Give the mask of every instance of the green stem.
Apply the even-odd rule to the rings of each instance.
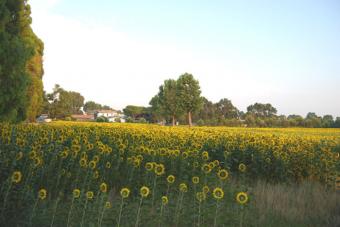
[[[122,212],[124,202],[123,199],[124,201],[123,196],[121,200],[119,215],[118,220],[118,225],[116,226],[120,227],[120,224]]]
[[[58,197],[56,201],[56,202],[53,215],[51,223],[50,227],[51,226],[52,227],[53,226],[56,213],[56,212],[60,198]]]
[[[80,226],[82,227],[83,225],[85,215],[87,207],[88,199],[86,199],[85,206],[83,212],[82,218],[81,221],[81,225]]]
[[[29,222],[29,226],[31,226],[33,217],[34,217],[36,207],[38,203],[39,198],[37,198],[34,205],[30,218]]]
[[[214,227],[216,227],[217,221],[218,207],[218,199],[216,202],[216,208],[214,220]]]
[[[164,207],[162,203],[161,208],[159,222],[159,227],[161,227],[162,222],[163,208]]]
[[[176,225],[175,226],[177,227],[179,222],[179,219],[182,207],[182,203],[184,194],[185,193],[181,192],[179,203],[177,215],[176,220]]]
[[[73,208],[74,202],[74,198],[73,196],[70,209],[68,215],[67,223],[67,227],[69,227],[70,220],[71,214]]]
[[[154,207],[154,199],[155,195],[156,185],[157,176],[154,177],[154,178],[152,195],[152,211]]]
[[[139,221],[139,217],[142,204],[143,198],[144,197],[141,197],[139,206],[138,210],[137,215],[135,226],[136,227],[138,227]]]
[[[201,214],[200,216],[201,212],[201,202],[199,202],[199,206],[198,219],[198,227],[200,227],[200,218]]]
[[[2,217],[3,215],[4,214],[7,201],[8,196],[12,186],[12,182],[11,182],[6,192],[5,198],[4,199],[4,203],[1,211]]]

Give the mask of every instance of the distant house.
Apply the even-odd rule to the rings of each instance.
[[[35,120],[39,123],[48,123],[52,121],[53,120],[49,118],[48,114],[42,114]]]
[[[71,115],[71,118],[76,121],[94,121],[95,119],[95,118],[94,114],[73,114],[75,115]]]
[[[99,118],[100,117],[104,117],[108,119],[110,123],[111,122],[125,122],[125,115],[119,112],[120,111],[110,110],[96,110],[95,112],[94,110],[94,115],[95,119]]]

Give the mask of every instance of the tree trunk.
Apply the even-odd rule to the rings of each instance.
[[[172,126],[175,126],[175,116],[172,116]]]
[[[192,125],[192,120],[191,111],[189,111],[188,114],[188,119],[189,127],[193,126]]]

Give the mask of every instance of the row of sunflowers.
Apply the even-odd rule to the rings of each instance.
[[[257,129],[214,127],[168,127],[153,125],[81,123],[58,122],[46,125],[24,124],[16,125],[0,124],[0,140],[1,222],[16,225],[35,225],[39,223],[52,226],[158,226],[166,224],[170,226],[217,226],[244,222],[248,205],[251,201],[251,190],[247,185],[252,181],[259,179],[271,182],[299,182],[306,179],[331,185],[339,172],[340,130],[332,129]]]

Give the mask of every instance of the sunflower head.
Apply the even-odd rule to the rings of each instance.
[[[169,184],[173,184],[175,180],[175,176],[174,175],[170,175],[167,177],[167,181]]]
[[[243,192],[239,192],[236,197],[237,202],[242,205],[246,204],[248,200],[248,196],[247,193]]]
[[[11,179],[13,183],[19,183],[21,181],[22,177],[22,175],[20,171],[16,171],[14,172],[13,173]]]
[[[38,198],[42,200],[44,200],[47,196],[47,190],[45,189],[40,189],[38,193]]]
[[[93,191],[88,191],[87,193],[86,191],[86,196],[88,200],[92,200],[94,196],[94,195]]]
[[[165,168],[163,164],[156,164],[154,168],[155,174],[159,176],[163,174],[164,174],[165,170]]]
[[[148,197],[148,196],[150,193],[150,189],[148,187],[144,186],[142,187],[141,187],[140,191],[140,195],[144,198]]]
[[[186,184],[185,183],[181,183],[179,186],[180,191],[183,192],[187,192],[188,190],[188,188]]]
[[[240,166],[238,167],[240,172],[246,172],[247,167],[246,166],[246,165],[242,163],[238,165]]]
[[[206,184],[202,189],[202,191],[206,194],[208,194],[210,190],[208,186]]]
[[[206,198],[206,193],[202,192],[197,192],[196,195],[196,199],[200,202],[204,201]]]
[[[104,193],[108,192],[107,191],[107,185],[104,181],[100,186],[100,191]]]
[[[130,190],[127,188],[122,188],[120,192],[120,194],[122,198],[128,198],[130,193]]]
[[[210,166],[211,165],[205,164],[202,166],[202,171],[206,174],[210,173],[212,169]]]
[[[80,196],[80,190],[78,189],[74,189],[73,192],[73,197],[75,198],[79,198]]]
[[[112,207],[111,202],[107,201],[105,204],[105,208],[108,209]]]
[[[168,202],[168,197],[166,196],[162,196],[161,200],[162,198],[162,205],[167,205],[169,201]]]
[[[224,196],[224,190],[223,192],[222,188],[218,187],[214,189],[213,192],[213,197],[218,200],[222,199]]]
[[[219,170],[217,174],[219,179],[224,180],[226,180],[228,178],[229,174],[227,170],[223,169]]]
[[[198,184],[200,179],[199,178],[198,176],[194,176],[193,178],[192,176],[192,183],[194,184]]]
[[[147,162],[145,165],[145,169],[148,171],[152,171],[154,167],[154,166],[153,162]]]
[[[96,162],[93,160],[89,162],[89,168],[94,169],[96,168]]]

